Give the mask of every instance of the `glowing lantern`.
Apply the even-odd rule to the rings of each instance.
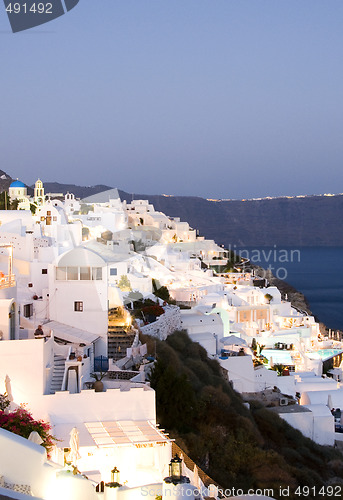
[[[119,477],[120,471],[116,468],[118,467],[114,467],[111,471],[111,482],[114,483],[119,483]]]
[[[169,466],[169,475],[173,483],[177,483],[177,482],[181,481],[182,471],[182,461],[180,457],[176,454],[174,458],[171,459]]]

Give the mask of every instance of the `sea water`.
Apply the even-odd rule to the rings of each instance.
[[[329,328],[343,330],[343,247],[313,247],[283,248],[276,246],[272,247],[240,249],[242,255],[251,257],[251,262],[266,268],[270,267],[273,273],[303,293],[309,302],[312,313]]]

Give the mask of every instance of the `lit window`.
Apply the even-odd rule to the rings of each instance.
[[[102,268],[100,267],[93,267],[92,270],[92,279],[95,280],[102,280]]]
[[[56,270],[56,280],[66,280],[67,278],[67,271],[66,267],[57,267]]]
[[[80,267],[80,280],[90,280],[91,278],[91,268],[89,267]]]
[[[77,312],[83,312],[83,301],[75,301],[74,304],[74,311]]]
[[[78,280],[78,267],[67,267],[67,280]]]

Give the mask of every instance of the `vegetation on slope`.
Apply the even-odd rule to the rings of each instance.
[[[205,350],[198,343],[193,343],[185,332],[176,332],[164,342],[157,341],[157,361],[151,375],[151,385],[156,391],[157,418],[159,422],[194,461],[210,476],[225,488],[259,489],[274,488],[275,499],[280,487],[290,487],[290,498],[302,498],[294,494],[297,486],[313,486],[320,487],[326,484],[336,484],[343,476],[343,456],[335,449],[318,445],[290,426],[277,415],[254,402],[248,410],[241,398],[223,377],[221,368],[216,360],[209,359]],[[146,341],[155,347],[155,339],[144,338]],[[310,494],[306,498],[316,498]]]

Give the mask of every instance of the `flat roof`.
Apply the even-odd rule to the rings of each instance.
[[[54,336],[71,343],[81,343],[90,344],[94,342],[99,338],[99,334],[94,334],[81,329],[76,328],[56,321],[50,321],[42,325],[44,330],[49,327],[53,332]]]
[[[308,408],[301,405],[296,404],[292,405],[280,406],[277,407],[267,408],[279,414],[286,413],[290,414],[291,413],[307,413],[312,411]]]

